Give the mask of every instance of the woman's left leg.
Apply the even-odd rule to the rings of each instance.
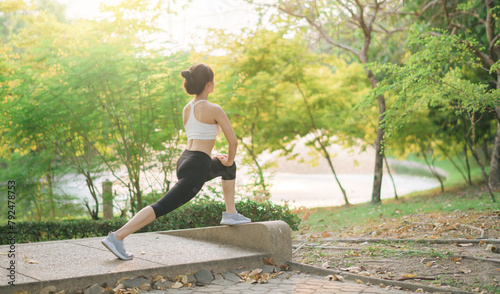
[[[221,224],[224,225],[234,225],[248,223],[252,220],[238,213],[235,207],[235,189],[236,167],[235,163],[231,166],[225,166],[216,158],[212,158],[211,167],[210,171],[208,174],[207,181],[209,181],[216,177],[222,177],[222,187],[223,191],[226,210],[223,214]]]

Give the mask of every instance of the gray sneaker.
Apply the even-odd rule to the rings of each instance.
[[[223,211],[221,225],[237,225],[239,224],[250,223],[251,221],[252,220],[242,215],[237,212],[232,214],[229,214]]]
[[[107,237],[103,240],[101,241],[104,246],[114,254],[114,255],[123,260],[129,260],[133,258],[133,254],[130,254],[125,251],[123,243],[123,240],[117,240],[115,236],[114,232],[110,232]]]

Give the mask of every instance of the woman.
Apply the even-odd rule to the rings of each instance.
[[[133,258],[132,254],[126,252],[123,245],[124,238],[160,217],[176,209],[191,200],[200,190],[205,182],[221,176],[226,211],[222,215],[221,225],[233,225],[247,223],[252,221],[236,211],[234,199],[235,189],[236,166],[234,161],[237,147],[237,140],[227,115],[220,106],[207,101],[208,95],[214,91],[214,75],[212,69],[204,64],[197,64],[180,74],[185,78],[184,87],[188,94],[195,95],[194,99],[185,106],[183,112],[183,121],[189,143],[177,162],[177,172],[178,182],[157,202],[140,210],[131,220],[118,230],[109,234],[102,242],[106,247],[120,259],[129,260]],[[216,138],[222,129],[229,146],[228,154],[211,157]]]

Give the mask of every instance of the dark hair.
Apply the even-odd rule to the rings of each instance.
[[[188,70],[184,70],[181,74],[185,79],[184,84],[184,88],[186,89],[187,93],[192,95],[201,94],[205,88],[206,84],[214,80],[214,74],[211,68],[205,64],[201,63],[194,65]]]

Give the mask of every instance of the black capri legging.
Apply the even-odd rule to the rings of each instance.
[[[178,179],[177,183],[160,199],[155,203],[151,205],[157,218],[158,218],[178,208],[194,198],[201,189],[205,182],[209,181],[217,177],[221,176],[223,180],[232,180],[236,178],[236,165],[234,162],[232,166],[225,166],[216,158],[212,158],[204,152],[198,151],[185,150],[181,155],[177,162],[177,167],[176,171]]]

